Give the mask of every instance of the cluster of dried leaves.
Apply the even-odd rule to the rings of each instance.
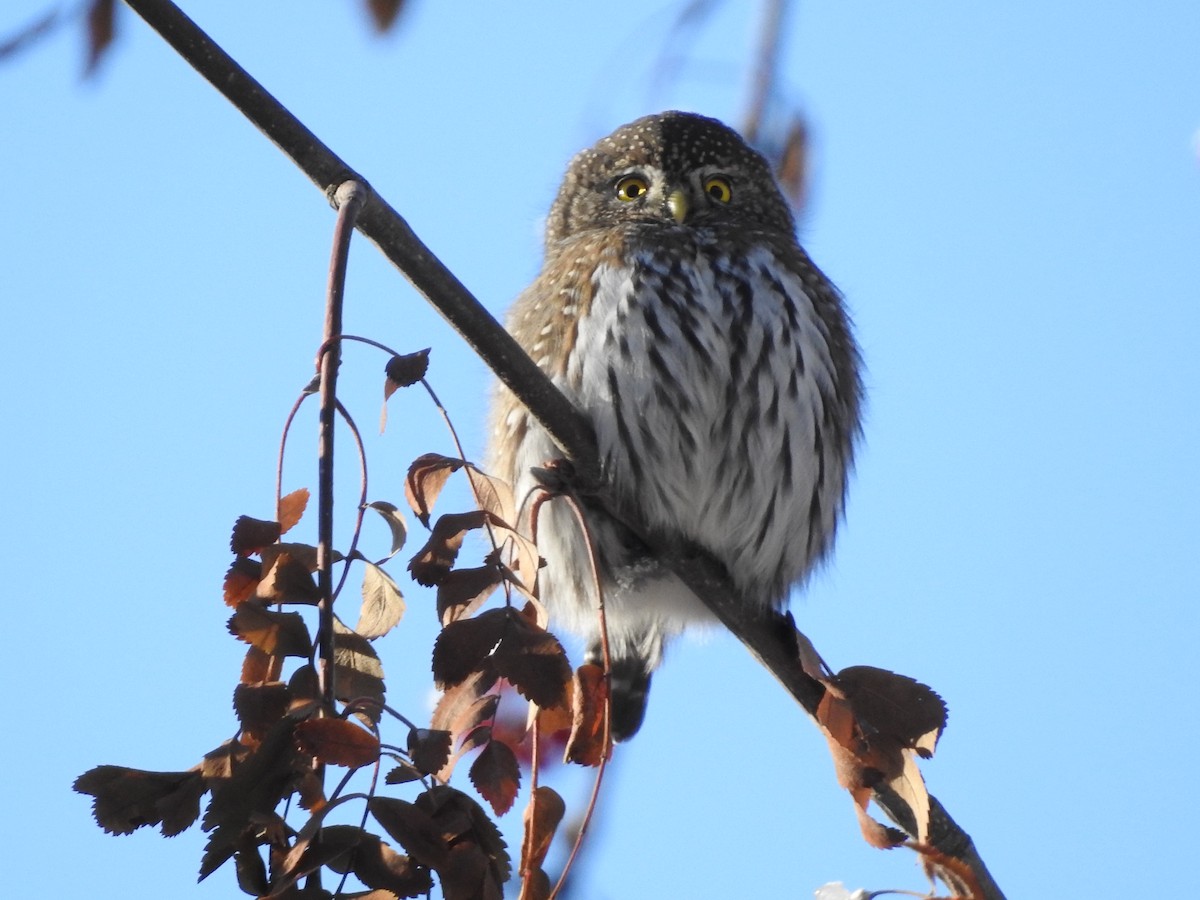
[[[232,858],[241,890],[260,898],[333,898],[321,884],[321,870],[356,877],[366,890],[336,895],[381,900],[427,894],[436,880],[449,900],[500,899],[513,870],[508,850],[487,809],[448,783],[460,759],[475,752],[467,777],[496,817],[510,811],[521,789],[521,756],[534,765],[521,862],[524,898],[549,897],[551,880],[541,868],[565,806],[553,789],[537,784],[537,736],[569,732],[568,759],[595,766],[608,758],[604,672],[594,665],[573,673],[560,642],[546,630],[546,613],[533,592],[540,560],[535,547],[509,524],[515,517],[511,488],[461,459],[429,454],[412,463],[405,486],[409,506],[427,528],[438,496],[453,472],[465,471],[480,508],[438,517],[408,567],[417,582],[437,589],[437,612],[443,627],[433,650],[433,675],[443,693],[429,728],[417,727],[386,705],[383,667],[372,642],[396,627],[405,612],[404,596],[383,565],[405,544],[406,528],[394,504],[368,503],[392,529],[392,550],[386,559],[372,562],[355,550],[332,561],[362,566],[362,601],[354,628],[330,614],[330,635],[313,634],[301,609],[325,604],[316,580],[318,548],[282,539],[303,516],[309,492],[299,490],[280,499],[274,521],[241,516],[233,528],[231,547],[235,557],[224,579],[224,600],[233,610],[228,631],[248,646],[233,700],[238,732],[187,771],[157,772],[110,765],[96,767],[75,780],[75,790],[94,796],[93,813],[100,827],[115,835],[157,825],[165,836],[176,835],[198,820],[210,835],[199,867],[202,880]],[[389,361],[385,394],[424,379],[426,352]],[[496,728],[500,701],[517,702],[516,693],[530,701],[526,736]],[[455,567],[464,540],[471,531],[486,531],[491,548],[478,567]],[[403,748],[381,741],[381,724],[388,715],[409,728]],[[326,823],[330,812],[349,803],[359,804],[362,825]],[[410,800],[382,795],[377,790],[385,762],[384,784],[420,789]],[[371,774],[366,792],[345,792],[352,775],[362,768]],[[348,770],[332,792],[325,790],[328,766]],[[292,803],[308,817],[297,828],[287,822]],[[504,603],[484,609],[485,602],[500,591]],[[515,744],[527,738],[535,745],[532,755]],[[372,818],[379,834],[364,826]]]

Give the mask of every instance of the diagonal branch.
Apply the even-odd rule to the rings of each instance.
[[[588,423],[496,321],[415,234],[394,209],[371,190],[357,220],[357,226],[448,321],[549,432],[557,444],[573,462],[581,482],[600,483],[595,440]],[[167,42],[289,157],[329,197],[344,180],[367,181],[338,157],[168,0],[125,0]],[[780,682],[810,715],[814,715],[825,688],[802,670],[797,653],[797,632],[788,615],[754,613],[738,596],[719,563],[701,552],[658,547],[673,569],[721,621]],[[931,798],[930,842],[939,852],[962,862],[975,873],[984,893],[980,900],[1004,900],[969,838],[935,799]],[[912,823],[916,818],[900,798],[877,793],[876,798],[897,824]],[[639,524],[634,516],[624,516],[634,527]]]

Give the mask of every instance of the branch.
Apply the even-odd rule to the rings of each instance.
[[[596,443],[589,424],[487,311],[417,237],[405,221],[381,198],[371,190],[355,224],[464,338],[470,346],[525,405],[574,464],[581,483],[599,483]],[[168,0],[125,0],[167,42],[289,157],[327,196],[344,180],[367,181],[340,159]],[[815,713],[825,688],[802,670],[797,654],[797,632],[789,616],[776,613],[759,614],[739,597],[718,562],[701,552],[658,547],[662,558],[717,617],[786,688],[811,717]],[[983,889],[982,900],[1004,900],[970,840],[935,799],[931,798],[930,843],[940,852],[971,867]],[[902,827],[916,819],[900,797],[875,795],[881,806]],[[627,514],[624,518],[634,526],[642,524]]]

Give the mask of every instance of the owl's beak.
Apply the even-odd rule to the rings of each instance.
[[[667,197],[666,204],[672,216],[678,225],[683,223],[688,214],[688,204],[686,196],[682,190],[675,189],[671,191]]]

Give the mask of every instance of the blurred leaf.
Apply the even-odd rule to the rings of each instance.
[[[382,665],[377,654],[369,641],[351,630],[335,617],[334,622],[335,669],[335,686],[339,700],[346,702],[361,698],[373,701],[363,712],[372,722],[377,722],[385,699],[384,675]]]
[[[300,722],[294,731],[301,751],[327,764],[355,768],[371,764],[379,758],[380,746],[378,738],[373,734],[345,719],[319,718]]]
[[[356,632],[366,638],[371,639],[377,638],[387,633],[401,620],[405,610],[405,603],[398,586],[384,570],[373,564],[366,561],[362,587],[362,605],[358,622],[355,628]]]
[[[93,815],[98,825],[111,834],[129,834],[141,827],[159,825],[164,836],[174,836],[189,827],[200,815],[200,800],[206,789],[204,777],[198,769],[184,772],[154,772],[103,764],[92,769],[77,778],[73,785],[74,791],[94,796]]]
[[[300,520],[305,510],[310,497],[309,491],[304,488],[300,488],[281,498],[278,507],[279,525],[281,533],[285,534],[293,528]]]
[[[386,501],[374,501],[367,504],[367,508],[377,511],[391,530],[392,538],[391,548],[388,558],[394,555],[404,546],[407,536],[407,527],[396,505]]]
[[[450,475],[466,464],[461,460],[434,453],[420,455],[410,466],[406,478],[406,498],[412,510],[422,524],[428,527],[432,508]]]
[[[549,895],[549,884],[542,867],[556,831],[565,813],[565,805],[560,795],[549,786],[539,785],[532,793],[524,812],[524,827],[520,871],[526,873],[526,880],[522,887],[520,900],[538,900]]]
[[[497,816],[502,816],[510,810],[520,788],[520,774],[517,759],[511,748],[501,740],[494,739],[489,741],[471,766],[469,776],[473,785],[490,805]]]
[[[256,603],[243,603],[229,620],[228,629],[232,634],[267,654],[285,656],[308,656],[313,650],[307,627],[303,619],[298,613],[269,611]]]
[[[111,45],[115,35],[115,0],[91,0],[87,16],[87,57],[85,69],[85,76],[94,74],[102,57]]]

